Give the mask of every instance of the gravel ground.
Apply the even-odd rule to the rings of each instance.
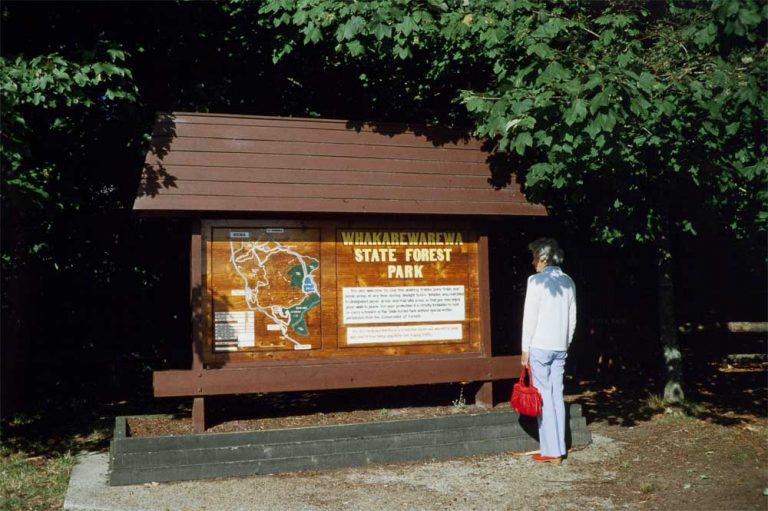
[[[454,509],[460,510],[565,509],[613,509],[617,507],[611,500],[584,492],[585,485],[611,479],[615,474],[602,470],[601,461],[614,458],[621,453],[624,443],[594,434],[594,444],[584,449],[573,452],[562,465],[534,464],[528,456],[509,454],[471,457],[460,459],[323,471],[187,482],[182,482],[123,487],[106,487],[106,454],[85,456],[75,470],[65,504],[64,510],[193,510],[197,511],[264,510],[298,511],[333,510],[377,511],[390,510],[431,510]]]

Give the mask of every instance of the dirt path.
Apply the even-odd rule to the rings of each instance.
[[[616,507],[628,507],[632,509],[677,510],[727,510],[768,509],[768,496],[763,495],[768,487],[768,419],[754,419],[727,426],[679,415],[661,415],[632,427],[611,426],[604,423],[593,424],[590,428],[594,433],[607,435],[616,440],[620,447],[613,456],[609,456],[598,465],[590,465],[592,475],[584,489],[595,497],[609,500]]]
[[[623,509],[674,510],[768,510],[768,496],[763,495],[768,485],[768,420],[752,420],[728,426],[678,415],[663,414],[632,427],[595,423],[590,426],[596,442],[588,448],[574,452],[559,466],[535,464],[526,456],[502,454],[449,461],[342,470],[323,473],[275,476],[279,479],[311,486],[312,490],[303,502],[315,509],[401,510],[421,509],[500,510],[525,509]]]
[[[768,505],[768,497],[763,495],[767,482],[766,465],[768,421],[754,418],[728,426],[682,416],[662,414],[630,427],[601,422],[590,425],[595,441],[586,448],[571,452],[562,465],[536,464],[528,456],[505,453],[448,460],[350,468],[346,469],[122,487],[104,487],[94,492],[89,503],[100,509],[161,509],[226,511],[235,510],[333,511],[343,509],[362,511],[454,510],[501,511],[522,509],[595,510],[609,509],[658,510],[764,510]]]
[[[718,420],[692,418],[677,412],[640,415],[630,425],[607,419],[597,419],[588,426],[596,441],[588,448],[572,452],[560,466],[534,464],[528,456],[505,454],[452,460],[246,478],[249,497],[236,488],[242,481],[220,481],[225,495],[234,492],[268,506],[275,491],[282,495],[279,503],[282,509],[430,510],[453,509],[500,510],[526,508],[564,509],[737,510],[768,510],[768,497],[764,493],[768,487],[768,418],[751,415],[718,416]],[[472,412],[472,406],[460,410],[450,407],[414,407],[382,411],[360,410],[267,418],[248,421],[224,421],[213,427],[212,432],[289,427]],[[155,419],[133,420],[135,434],[184,434],[189,427],[189,419]],[[187,494],[211,482],[161,484]],[[209,509],[225,508],[211,501]],[[203,491],[201,504],[210,500]]]

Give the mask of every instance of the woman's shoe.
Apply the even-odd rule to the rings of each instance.
[[[561,463],[563,457],[557,456],[544,456],[540,454],[532,454],[532,460],[536,462],[551,463]]]

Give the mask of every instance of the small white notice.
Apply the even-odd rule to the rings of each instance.
[[[447,321],[465,321],[465,286],[421,286],[399,287],[343,287],[343,324],[405,323]]]
[[[351,327],[347,329],[347,345],[374,344],[409,343],[417,342],[462,340],[462,324],[434,324],[432,325],[417,325],[370,327]]]
[[[214,318],[214,351],[235,351],[238,349],[255,347],[254,318],[254,311],[228,311],[226,312],[216,312]]]

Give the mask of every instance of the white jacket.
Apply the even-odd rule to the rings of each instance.
[[[575,285],[571,278],[557,266],[547,266],[539,273],[528,278],[523,318],[522,341],[522,352],[528,352],[531,347],[536,348],[557,351],[567,351],[573,338],[576,324],[576,308]]]

